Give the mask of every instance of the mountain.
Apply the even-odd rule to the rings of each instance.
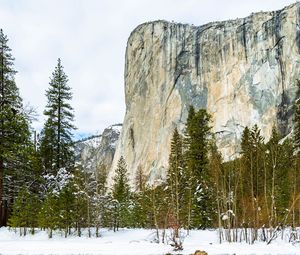
[[[206,108],[213,117],[212,127],[217,139],[217,144],[225,160],[233,158],[238,154],[241,134],[245,126],[257,124],[262,129],[262,133],[268,140],[273,125],[277,126],[282,134],[287,136],[291,131],[292,109],[296,88],[295,84],[300,72],[300,4],[296,3],[278,11],[256,13],[244,18],[220,22],[214,22],[200,26],[174,23],[160,20],[139,25],[131,34],[128,40],[126,52],[125,81],[126,114],[109,178],[112,179],[117,161],[123,155],[130,171],[131,180],[133,180],[137,169],[141,167],[151,183],[158,179],[164,179],[168,162],[172,131],[176,127],[183,131],[189,106],[193,105],[196,109]]]
[[[75,147],[75,151],[76,159],[77,163],[79,163],[83,166],[85,170],[95,172],[101,165],[105,166],[105,169],[110,169],[113,159],[115,152],[117,142],[122,128],[122,124],[117,124],[109,126],[105,129],[102,134],[89,137],[76,142]]]

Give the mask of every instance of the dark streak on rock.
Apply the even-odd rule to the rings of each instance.
[[[198,28],[196,32],[195,43],[195,61],[196,73],[198,77],[199,75],[199,68],[200,52],[200,46],[201,30],[199,29]]]
[[[132,126],[130,129],[130,139],[133,150],[135,146],[134,132]]]
[[[284,37],[286,36],[281,36],[277,41],[273,47],[272,49],[276,48],[279,44],[280,42],[281,44],[282,39],[286,38]]]
[[[275,38],[275,44],[274,48],[276,49],[276,55],[275,57],[278,62],[280,70],[281,78],[281,84],[283,93],[284,93],[285,87],[285,67],[282,59],[283,51],[283,40],[281,39],[285,38],[281,36],[281,11],[276,11],[275,13],[274,11],[273,22],[273,30]]]
[[[281,96],[282,97],[281,102],[278,106],[277,111],[277,123],[278,129],[281,135],[286,136],[288,133],[288,121],[292,114],[290,110],[289,111],[290,100],[287,94],[286,94],[284,90]]]
[[[244,48],[245,58],[247,63],[248,58],[247,53],[247,47],[246,32],[247,32],[246,30],[246,26],[247,24],[245,18],[243,23],[244,24],[242,24],[238,27],[237,32],[240,33],[240,38],[242,45]]]
[[[297,10],[297,16],[296,31],[296,42],[298,50],[299,55],[300,53],[300,5],[298,5]]]

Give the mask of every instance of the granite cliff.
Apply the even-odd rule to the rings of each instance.
[[[132,181],[136,171],[140,166],[151,181],[165,178],[172,131],[177,126],[182,132],[190,104],[197,109],[205,107],[213,117],[212,127],[217,139],[217,143],[226,161],[238,153],[241,134],[245,126],[259,125],[264,136],[268,139],[273,125],[277,125],[281,133],[285,135],[291,133],[292,109],[296,89],[295,82],[300,72],[300,4],[296,3],[279,11],[255,13],[245,18],[220,22],[214,22],[201,26],[197,26],[159,21],[151,22],[140,25],[132,32],[128,40],[126,53],[125,82],[126,113],[109,178],[112,178],[117,161],[123,155],[127,163]]]
[[[104,129],[104,130],[101,134],[92,136],[76,142],[75,146],[75,150],[76,162],[81,165],[86,171],[93,172],[97,171],[102,165],[105,169],[109,170],[111,167],[116,149],[116,145],[119,137],[122,126],[122,124],[116,124],[108,127]]]

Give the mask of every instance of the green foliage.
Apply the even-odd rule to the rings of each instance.
[[[26,161],[26,150],[30,143],[29,123],[23,108],[22,101],[14,79],[16,72],[13,66],[14,58],[12,57],[11,50],[7,44],[8,40],[1,28],[0,33],[0,227],[6,224],[6,215],[9,207],[11,207],[10,201],[12,201],[17,194],[21,187],[20,182],[21,171],[25,167]]]
[[[41,208],[38,215],[38,225],[43,228],[49,229],[49,236],[51,239],[53,230],[60,229],[65,231],[65,237],[69,233],[69,229],[74,226],[74,223],[76,219],[76,212],[75,195],[73,183],[69,182],[66,186],[65,185],[59,193],[55,192],[49,192],[46,196],[43,203],[42,202]]]
[[[183,146],[183,139],[176,128],[175,128],[171,142],[171,150],[169,158],[169,167],[167,175],[167,196],[169,208],[169,213],[174,219],[176,225],[179,226],[184,223],[185,219],[185,209],[188,205],[184,202],[187,195],[186,192],[186,187],[188,180],[186,174],[186,170],[184,157]]]
[[[117,211],[116,227],[124,227],[130,225],[131,225],[131,215],[130,213],[133,208],[130,189],[128,176],[126,163],[123,157],[121,157],[118,162],[114,179],[114,182],[112,190],[112,195],[116,202],[115,204],[115,208]]]
[[[47,173],[56,174],[60,168],[64,168],[68,169],[72,168],[74,160],[72,136],[72,132],[75,128],[72,123],[74,118],[73,109],[69,103],[72,98],[71,88],[67,85],[68,79],[63,70],[60,59],[58,59],[58,63],[52,75],[52,78],[50,82],[50,86],[46,93],[48,101],[44,114],[47,118],[47,119],[41,134],[40,148],[44,167]]]
[[[144,190],[134,194],[132,199],[134,203],[134,205],[132,211],[132,227],[137,228],[145,228],[152,224],[149,222],[149,218],[148,214],[149,210],[149,205],[150,203],[149,198],[147,195],[146,190]]]
[[[104,165],[99,165],[96,172],[88,172],[88,166],[78,165],[74,168],[74,145],[72,138],[74,114],[70,103],[72,96],[67,77],[59,59],[50,81],[49,88],[46,92],[48,102],[44,114],[47,118],[40,137],[38,150],[31,140],[30,116],[24,109],[14,77],[16,73],[13,66],[14,59],[8,46],[8,39],[0,29],[0,227],[6,225],[9,214],[9,226],[20,229],[20,234],[26,234],[28,227],[33,234],[35,228],[40,227],[49,230],[49,237],[52,237],[52,231],[58,229],[64,231],[66,237],[74,227],[80,237],[82,228],[96,227],[98,236],[100,227],[109,227],[115,230],[121,227],[173,228],[177,239],[179,227],[192,228],[204,228],[213,227],[217,225],[226,229],[235,228],[257,228],[289,225],[294,227],[300,225],[300,173],[300,81],[296,81],[298,88],[294,106],[294,136],[292,141],[288,138],[283,138],[274,126],[269,140],[266,144],[258,125],[245,128],[241,138],[241,156],[233,160],[224,163],[211,131],[211,117],[205,109],[196,110],[190,106],[184,137],[175,129],[172,137],[168,171],[166,182],[158,182],[149,187],[144,176],[142,166],[138,167],[135,182],[135,193],[131,192],[126,163],[123,157],[119,159],[112,189],[109,194],[106,184],[108,171]],[[258,237],[254,230],[253,240]]]
[[[120,203],[127,201],[129,197],[130,193],[129,181],[128,176],[126,163],[124,158],[121,155],[121,158],[119,159],[115,173],[113,188],[112,194],[113,194],[114,199],[115,199]]]
[[[47,194],[45,199],[41,207],[41,209],[38,216],[38,221],[40,228],[44,228],[49,230],[49,238],[52,238],[52,231],[56,229],[59,225],[60,218],[59,203],[59,197],[53,194],[49,193],[50,194]]]
[[[86,205],[87,207],[87,197],[85,191],[85,184],[84,175],[83,171],[77,170],[76,172],[75,170],[74,187],[75,187],[74,194],[76,196],[75,205],[75,222],[78,228],[80,228],[84,226],[86,221],[86,216],[87,210]]]
[[[153,226],[153,221],[152,223],[149,214],[150,208],[149,187],[147,187],[146,182],[147,179],[141,167],[138,167],[135,178],[135,193],[132,193],[132,197],[131,198],[133,202],[133,204],[132,215],[133,223],[132,227],[135,227],[144,228]]]
[[[64,229],[65,231],[65,236],[67,236],[69,228],[70,229],[73,225],[74,227],[75,212],[76,208],[75,207],[75,199],[74,188],[72,182],[70,182],[62,189],[59,195],[58,200],[58,204],[59,216],[58,220],[57,225],[59,229]]]
[[[29,227],[31,228],[31,232],[34,233],[34,228],[38,227],[37,217],[36,216],[39,211],[40,205],[40,201],[37,195],[31,192],[25,187],[24,187],[20,189],[20,190],[13,205],[12,212],[12,213],[9,219],[9,226],[16,228],[18,227],[21,228],[25,228]],[[26,230],[25,229],[24,234],[25,235],[26,234]]]
[[[300,80],[297,80],[297,90],[296,97],[294,105],[294,148],[296,153],[299,153],[300,151]]]
[[[211,136],[211,132],[210,121],[211,117],[204,108],[196,112],[192,106],[189,111],[188,118],[186,125],[186,138],[185,145],[187,149],[185,156],[187,161],[186,165],[190,176],[192,203],[191,217],[192,221],[192,226],[199,228],[206,228],[211,226],[212,217],[214,209],[214,205],[213,192],[210,183],[210,174],[208,170],[209,161],[208,157],[209,147],[209,140]]]

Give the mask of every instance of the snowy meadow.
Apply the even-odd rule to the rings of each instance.
[[[106,229],[101,229],[101,237],[97,238],[95,237],[89,238],[86,229],[83,233],[82,237],[78,237],[74,234],[64,239],[64,232],[55,231],[52,239],[48,239],[48,232],[38,230],[35,235],[28,235],[20,237],[19,232],[8,228],[0,228],[0,255],[25,254],[31,255],[40,254],[77,254],[110,255],[122,254],[123,255],[154,255],[177,254],[193,254],[197,250],[201,250],[206,251],[209,255],[214,254],[300,254],[300,243],[289,243],[287,239],[282,240],[280,236],[269,245],[262,242],[257,242],[252,245],[244,243],[219,243],[219,234],[217,230],[197,230],[191,231],[188,237],[184,231],[184,236],[183,251],[176,253],[170,245],[170,233],[166,233],[165,243],[157,243],[155,230],[137,229],[121,229],[116,232]]]

